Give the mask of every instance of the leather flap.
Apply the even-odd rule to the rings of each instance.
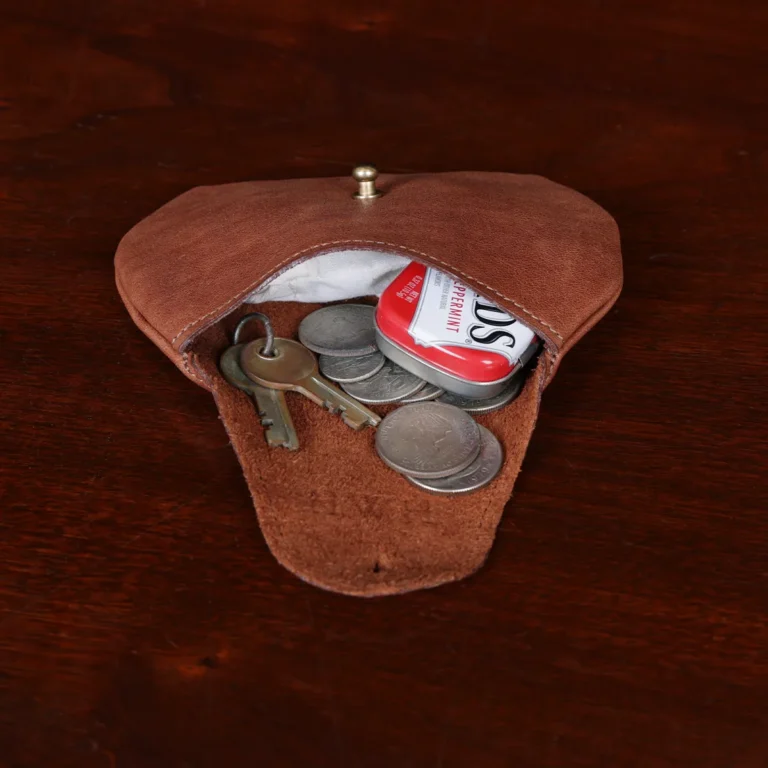
[[[384,196],[367,202],[354,199],[355,182],[349,177],[250,182],[192,189],[159,209],[133,228],[121,242],[116,255],[117,285],[136,322],[178,364],[188,342],[231,310],[268,277],[300,259],[327,250],[364,246],[400,253],[451,272],[534,328],[544,339],[553,361],[599,319],[619,294],[622,278],[618,232],[614,220],[602,208],[578,193],[540,177],[500,173],[458,172],[437,174],[382,175],[378,181]],[[182,370],[197,379],[185,364]]]

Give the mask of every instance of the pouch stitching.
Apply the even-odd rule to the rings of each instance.
[[[146,317],[133,301],[132,301],[124,287],[122,277],[118,268],[116,266],[115,273],[115,280],[118,291],[131,317],[142,332],[146,335],[169,357],[173,358],[173,353],[176,351],[167,339]],[[145,324],[146,328],[142,327],[136,318],[138,318]]]
[[[322,243],[311,246],[295,253],[278,264],[272,269],[276,270],[306,253],[328,246],[357,244],[376,245],[384,246],[420,256],[428,261],[438,263],[478,284],[489,290],[498,296],[511,303],[530,317],[543,325],[554,333],[561,343],[564,341],[563,336],[547,322],[533,313],[520,303],[494,289],[490,286],[466,273],[456,269],[449,264],[415,249],[383,241],[357,240],[337,240]],[[214,309],[189,323],[176,334],[171,341],[172,346],[190,328],[196,325],[208,317],[217,313],[233,301],[248,294],[251,290],[265,279],[266,275],[262,275],[232,299],[226,301]]]
[[[186,372],[192,377],[202,384],[204,388],[209,389],[211,392],[213,389],[212,385],[208,382],[205,381],[193,372],[189,364],[189,353],[185,352],[181,355],[182,359],[182,363]]]

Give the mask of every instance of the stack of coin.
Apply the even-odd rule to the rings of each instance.
[[[490,431],[475,422],[469,413],[486,413],[503,407],[514,400],[522,388],[523,376],[516,376],[502,393],[487,399],[473,399],[447,392],[407,371],[383,356],[376,346],[373,306],[360,304],[340,304],[324,307],[308,315],[300,324],[298,334],[301,343],[319,355],[319,371],[326,378],[339,384],[347,393],[363,403],[376,405],[395,404],[404,406],[385,417],[378,429],[376,444],[379,455],[388,466],[406,476],[414,485],[433,493],[454,494],[477,490],[490,483],[499,472],[503,462],[503,449]]]
[[[322,375],[341,386],[345,391],[363,403],[378,405],[399,403],[406,404],[435,400],[455,406],[472,413],[486,413],[504,407],[516,398],[522,388],[523,376],[515,376],[504,391],[489,399],[474,399],[447,392],[407,371],[383,356],[376,346],[374,322],[374,306],[359,304],[340,304],[324,307],[310,314],[301,322],[298,335],[301,343],[319,355],[319,368]]]
[[[374,324],[374,307],[360,304],[341,304],[324,307],[308,315],[300,324],[298,335],[302,344],[317,353],[320,373],[328,379],[337,383],[349,394],[365,404],[413,403],[435,399],[445,394],[443,390],[410,373],[384,357],[376,346]]]
[[[503,461],[503,451],[500,443],[488,429],[477,424],[468,413],[454,406],[436,402],[422,402],[403,406],[387,415],[378,427],[376,438],[376,447],[380,457],[388,466],[406,476],[411,483],[427,491],[442,494],[457,494],[478,490],[491,482],[500,471]]]

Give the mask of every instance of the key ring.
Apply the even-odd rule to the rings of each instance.
[[[260,354],[266,357],[275,357],[274,347],[275,335],[270,319],[264,314],[259,312],[253,312],[242,317],[236,326],[233,335],[233,344],[239,344],[240,334],[244,326],[251,320],[256,319],[260,320],[265,329],[266,337],[266,342]]]

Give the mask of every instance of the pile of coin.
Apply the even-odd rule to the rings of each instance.
[[[324,307],[308,315],[300,324],[298,334],[301,343],[319,355],[319,370],[324,377],[339,384],[346,392],[362,403],[377,405],[396,403],[407,404],[434,400],[455,406],[470,413],[486,413],[503,407],[513,401],[520,392],[523,381],[521,376],[514,377],[508,386],[499,394],[487,399],[475,399],[448,392],[407,371],[382,355],[377,349],[374,320],[375,307],[359,304],[341,304]]]
[[[324,377],[339,384],[343,390],[360,402],[373,405],[396,404],[403,406],[385,416],[378,428],[376,442],[377,453],[385,463],[420,488],[438,494],[466,493],[482,488],[496,477],[503,463],[503,451],[500,443],[489,430],[475,422],[470,413],[486,413],[507,405],[520,393],[523,378],[517,375],[503,392],[489,399],[473,399],[447,392],[407,371],[383,356],[377,348],[374,321],[374,307],[361,304],[342,304],[324,307],[308,315],[300,324],[298,334],[301,343],[319,355],[319,370]]]
[[[298,333],[300,342],[319,355],[319,369],[322,375],[338,384],[348,393],[361,402],[368,404],[406,403],[432,399],[443,394],[443,390],[431,385],[388,360],[378,351],[375,338],[374,307],[360,304],[345,304],[324,307],[312,313],[301,322]]]
[[[491,482],[500,471],[503,461],[503,450],[497,438],[486,428],[476,423],[468,413],[454,406],[438,402],[425,402],[406,405],[387,415],[378,427],[376,438],[376,446],[379,456],[389,467],[402,474],[413,484],[430,492],[444,494],[466,493],[480,489]]]

